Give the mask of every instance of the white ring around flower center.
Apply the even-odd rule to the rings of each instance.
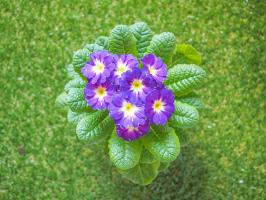
[[[101,61],[97,60],[93,63],[95,63],[95,65],[92,70],[94,71],[92,72],[95,72],[97,74],[103,73],[105,66]]]
[[[118,61],[116,69],[115,74],[116,75],[120,77],[121,77],[121,75],[125,72],[129,70],[128,66],[124,63],[120,61]]]
[[[132,126],[128,126],[130,127],[127,127],[128,132],[134,132],[134,131],[138,132],[139,131],[138,128]]]
[[[133,90],[133,92],[138,93],[138,92],[142,92],[144,87],[143,82],[142,84],[142,80],[136,79],[134,79],[131,84],[131,90]]]
[[[148,66],[149,73],[153,76],[156,76],[157,72],[158,71],[151,66]]]
[[[122,106],[121,111],[124,113],[125,117],[134,117],[136,112],[138,111],[138,107],[133,104],[126,101],[124,102],[123,102]]]
[[[165,106],[164,102],[160,99],[156,100],[155,100],[152,106],[152,107],[154,111],[154,112],[159,113],[163,111],[164,111],[164,106]]]
[[[99,100],[103,100],[106,95],[107,95],[106,88],[101,86],[97,87],[94,91],[95,91],[95,97],[99,99]]]

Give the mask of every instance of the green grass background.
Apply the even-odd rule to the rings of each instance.
[[[266,1],[188,0],[172,1],[168,0],[160,1],[112,1],[106,0],[98,1],[72,0],[50,1],[39,0],[23,1],[12,1],[0,0],[0,184],[0,199],[156,199],[174,199],[233,200],[266,199],[266,113],[266,50],[265,34],[266,30]],[[208,79],[204,87],[198,91],[207,107],[201,111],[200,123],[192,130],[184,130],[181,134],[182,147],[180,156],[168,170],[160,175],[152,184],[146,187],[137,186],[121,178],[112,166],[102,145],[91,146],[77,139],[74,128],[67,124],[66,114],[55,107],[54,102],[57,95],[61,92],[66,81],[65,65],[71,62],[72,53],[87,43],[91,43],[97,36],[107,35],[116,24],[131,24],[137,21],[146,21],[155,33],[169,31],[175,34],[179,42],[191,44],[202,53],[203,59],[202,67],[208,72]]]

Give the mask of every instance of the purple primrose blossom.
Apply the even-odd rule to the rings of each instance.
[[[114,56],[116,65],[115,68],[114,72],[114,76],[117,80],[121,78],[122,75],[126,72],[138,67],[138,62],[137,60],[133,55],[129,54],[124,54],[120,55],[116,55]]]
[[[159,90],[155,90],[147,96],[146,101],[145,108],[145,112],[147,116],[151,121],[151,123],[162,125],[166,124],[167,120],[171,117],[174,111],[174,96],[172,92],[170,90],[166,89],[163,89]]]
[[[84,76],[88,79],[90,83],[94,84],[98,82],[100,83],[104,83],[111,75],[115,67],[115,64],[113,55],[106,51],[97,51],[95,52],[94,52],[90,55],[91,59],[91,61],[87,62],[81,71]]]
[[[124,128],[131,127],[136,127],[145,123],[146,119],[145,113],[144,111],[145,109],[143,104],[138,104],[134,103],[126,98],[123,94],[119,94],[112,98],[112,101],[109,106],[109,111],[110,111],[109,115],[113,118],[116,125],[119,125]]]
[[[107,108],[112,99],[113,91],[112,85],[110,83],[106,82],[107,83],[92,84],[88,83],[85,88],[84,91],[84,95],[87,102],[94,110],[102,110]]]
[[[164,87],[163,82],[167,76],[167,70],[166,66],[160,58],[152,54],[147,55],[141,60],[143,64],[144,68],[139,68],[139,64],[137,58],[130,54],[117,55],[113,55],[107,51],[97,51],[90,55],[91,59],[81,70],[82,74],[89,80],[84,90],[84,95],[87,102],[94,110],[98,110],[109,109],[109,116],[113,118],[116,128],[117,135],[127,141],[135,140],[149,132],[151,123],[155,124],[164,125],[174,112],[174,96],[172,92]]]
[[[147,74],[145,71],[138,68],[136,68],[131,71],[126,72],[123,76],[122,80],[120,81],[121,89],[122,92],[127,92],[129,99],[133,102],[143,102],[144,104],[147,94],[150,93],[156,86],[156,82],[151,75]]]
[[[126,128],[122,128],[122,127],[118,125],[116,126],[117,134],[120,138],[121,137],[126,140],[129,141],[135,140],[144,135],[149,131],[150,126],[148,122],[148,120],[146,120],[146,122],[142,125],[140,125],[136,127],[130,126]]]
[[[152,75],[157,82],[161,83],[166,79],[167,75],[167,70],[166,66],[162,60],[160,59],[162,58],[157,57],[153,54],[147,54],[142,60],[143,65],[145,70],[149,72],[148,73]]]

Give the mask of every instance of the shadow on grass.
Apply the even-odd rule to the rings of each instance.
[[[206,170],[201,159],[195,152],[196,147],[192,144],[182,148],[179,156],[177,160],[170,166],[168,170],[159,174],[159,176],[156,180],[152,185],[148,186],[148,195],[147,199],[191,199],[189,200],[196,199],[201,199],[201,193],[204,189],[204,183],[206,179]]]
[[[118,176],[114,183],[117,184],[116,190],[120,193],[122,199],[145,199],[159,200],[176,199],[185,200],[201,199],[202,193],[205,187],[207,172],[204,166],[201,158],[195,153],[195,149],[200,148],[193,144],[182,147],[181,152],[177,160],[173,162],[167,170],[163,172],[161,172],[152,184],[145,187],[135,185]]]

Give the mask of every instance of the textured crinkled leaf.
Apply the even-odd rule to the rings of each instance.
[[[84,89],[86,85],[87,81],[86,81],[81,78],[77,78],[70,80],[65,86],[65,88],[64,88],[67,93],[70,89],[75,88]]]
[[[138,22],[130,26],[130,29],[132,33],[136,40],[137,49],[138,53],[138,57],[141,58],[145,55],[144,54],[147,50],[147,48],[150,44],[150,42],[152,38],[152,32],[151,30],[146,23],[142,22]]]
[[[76,70],[80,70],[86,63],[86,62],[90,60],[89,54],[90,56],[90,51],[88,49],[84,48],[85,49],[81,49],[75,52],[74,51],[72,62],[73,65]]]
[[[167,126],[151,126],[150,128],[150,132],[145,136],[144,136],[142,140],[144,144],[145,148],[149,150],[155,158],[162,162],[169,162],[175,160],[178,155],[180,151],[180,147],[179,140],[173,129]]]
[[[71,64],[67,66],[67,74],[68,78],[72,79],[79,78],[82,76],[77,72],[75,70],[73,65]]]
[[[194,125],[198,122],[199,118],[199,116],[198,112],[196,108],[187,104],[176,101],[175,102],[175,110],[172,117],[170,118],[169,122],[171,126],[179,128],[178,127],[182,128],[189,127],[190,127]]]
[[[148,164],[156,162],[156,160],[152,154],[145,148],[144,147],[141,154],[140,163],[144,163]]]
[[[91,53],[95,51],[103,50],[103,47],[97,44],[87,44],[83,47],[86,49]]]
[[[85,111],[91,108],[88,106],[86,101],[84,97],[84,89],[82,88],[71,88],[68,93],[68,103],[71,110],[75,112],[80,112]]]
[[[189,105],[193,106],[198,109],[202,109],[204,106],[203,102],[202,101],[198,96],[193,93],[192,93],[188,94],[188,95],[176,98],[176,100]]]
[[[173,61],[172,63],[173,65],[178,64],[185,64],[183,63],[190,64],[194,64],[198,65],[201,64],[201,56],[199,52],[194,48],[190,45],[186,44],[178,44],[176,47],[176,51],[173,57]]]
[[[161,57],[164,62],[168,65],[172,62],[172,58],[176,47],[176,39],[174,34],[169,32],[165,32],[158,35],[154,35],[150,43],[150,45],[147,49],[147,53],[152,53],[159,57]]]
[[[77,135],[80,140],[85,140],[91,142],[97,142],[105,138],[113,132],[114,126],[112,119],[108,116],[108,112],[106,111],[98,111],[91,113],[87,113],[87,115],[79,121],[77,125],[76,130]]]
[[[71,124],[76,124],[83,118],[88,114],[84,112],[82,113],[78,113],[74,112],[70,109],[69,108],[67,116],[68,122],[73,123]]]
[[[103,49],[108,50],[109,46],[108,39],[109,41],[109,38],[105,36],[102,36],[98,37],[95,41],[96,45],[97,43],[98,45],[103,47]]]
[[[68,96],[66,92],[63,92],[57,97],[55,102],[57,106],[61,107],[65,107],[68,106]]]
[[[114,132],[109,140],[108,148],[109,146],[109,153],[110,159],[114,164],[117,168],[124,170],[132,168],[136,165],[138,164],[140,157],[142,149],[142,146],[139,140],[128,142],[117,136]]]
[[[109,49],[112,53],[119,54],[130,54],[137,55],[136,39],[135,39],[128,26],[122,25],[118,25],[112,30],[109,39]]]
[[[162,162],[161,161],[160,166],[158,170],[159,172],[164,171],[170,166],[170,162]]]
[[[196,65],[190,64],[178,64],[168,70],[168,76],[165,82],[164,83],[168,89],[172,90],[176,96],[183,96],[189,93],[194,89],[199,87],[202,83],[205,78],[206,78],[206,74],[204,70]]]
[[[176,127],[172,126],[170,122],[167,123],[167,124],[174,129],[179,139],[181,145],[182,144],[184,146],[189,145],[190,141],[191,143],[191,138],[192,134],[188,134],[185,130],[184,132],[184,128],[180,127]]]
[[[160,165],[160,163],[158,160],[157,162],[150,164],[140,163],[135,166],[135,167],[128,170],[118,170],[121,175],[125,178],[133,182],[134,183],[141,185],[147,185],[151,183],[155,179],[158,174],[158,169]]]

